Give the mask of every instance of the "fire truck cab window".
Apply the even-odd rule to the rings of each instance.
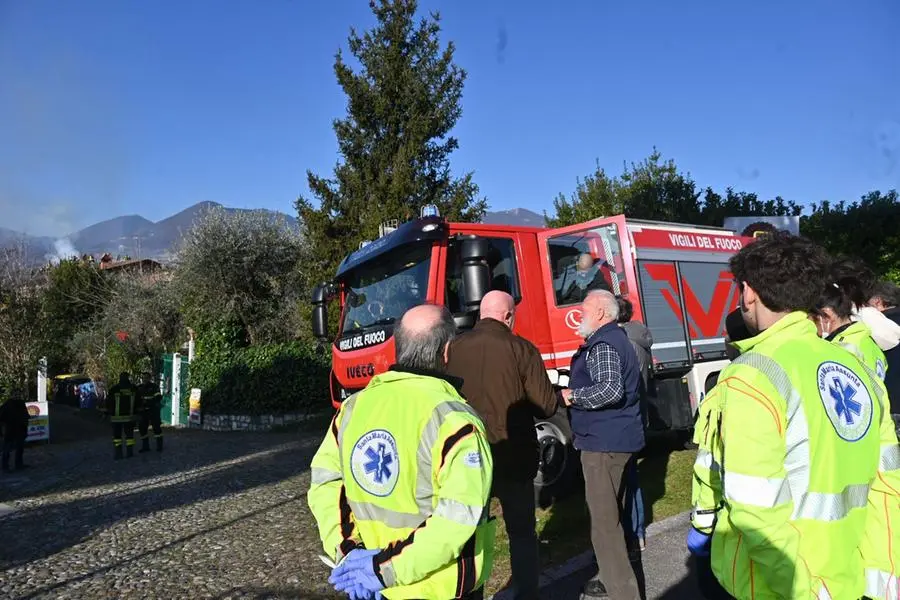
[[[628,294],[621,249],[616,224],[609,224],[604,226],[554,237],[548,240],[548,250],[557,307],[580,304],[591,290],[606,290],[618,295]]]
[[[423,303],[426,295],[431,258],[431,243],[420,243],[394,249],[360,266],[349,273],[342,283],[346,294],[342,333],[349,333],[369,326],[390,324],[398,320],[408,309]]]
[[[521,298],[515,253],[514,240],[507,238],[488,238],[489,244],[488,261],[491,271],[491,289],[507,292],[518,302]],[[446,295],[448,308],[454,315],[464,312],[464,296],[462,286],[461,267],[458,254],[455,247],[451,245],[448,254]]]

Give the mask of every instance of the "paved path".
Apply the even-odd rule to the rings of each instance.
[[[166,430],[164,453],[136,454],[134,458],[114,462],[107,424],[59,408],[51,425],[54,444],[28,447],[25,460],[32,467],[24,472],[0,475],[0,598],[176,599],[181,598],[336,599],[327,582],[328,570],[317,560],[320,541],[304,498],[309,484],[309,462],[326,428],[308,433],[223,433]],[[644,560],[649,598],[671,600],[698,597],[692,583],[686,582],[684,539],[687,523],[683,516],[650,527]],[[582,556],[580,563],[550,573],[543,597],[549,599],[575,599],[583,582],[591,575],[589,557]]]
[[[316,558],[319,542],[304,498],[309,484],[309,462],[321,435],[188,432],[167,432],[164,453],[136,454],[134,458],[113,462],[111,440],[101,430],[89,440],[27,449],[25,458],[31,469],[0,477],[0,597],[24,599],[43,598],[335,598],[326,582],[327,570]]]
[[[648,529],[647,550],[643,553],[641,564],[636,570],[643,579],[647,600],[696,600],[700,597],[695,580],[688,566],[688,554],[685,547],[685,533],[689,524],[689,515],[685,513],[651,525]],[[596,573],[592,552],[586,552],[563,565],[550,569],[542,575],[541,600],[575,600],[579,598],[582,585]],[[502,592],[495,595],[493,600],[511,600],[511,595]]]

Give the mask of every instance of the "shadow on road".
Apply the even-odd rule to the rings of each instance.
[[[308,445],[318,441],[327,429],[327,423],[311,422],[308,428],[278,433],[218,432],[170,428],[163,428],[165,452],[137,453],[140,443],[136,442],[135,457],[114,462],[111,426],[95,412],[62,406],[51,408],[51,444],[35,443],[26,448],[25,461],[31,468],[24,472],[0,475],[0,502],[8,502],[40,494],[69,492],[109,484],[139,483],[150,477],[177,477],[186,470],[201,469],[224,461],[235,460],[291,442],[303,442]]]
[[[214,597],[214,600],[224,600],[230,598],[239,598],[251,600],[338,600],[346,597],[335,593],[319,593],[297,588],[277,587],[263,587],[249,586],[247,587],[237,587]]]
[[[215,526],[203,529],[160,545],[150,550],[139,553],[126,559],[116,561],[78,576],[69,578],[35,590],[26,596],[22,596],[20,600],[29,600],[59,589],[80,581],[85,581],[131,563],[139,561],[147,557],[173,547],[218,530],[224,529],[241,521],[267,512],[279,507],[296,501],[299,497],[294,497],[275,503],[264,508],[255,510]]]
[[[120,521],[226,496],[284,480],[307,470],[314,450],[312,446],[304,447],[297,443],[288,443],[248,455],[231,463],[221,462],[198,469],[171,461],[160,470],[171,476],[140,484],[124,491],[117,491],[24,509],[0,519],[0,540],[23,540],[22,532],[28,532],[29,544],[4,542],[0,547],[0,571],[55,554],[77,544]],[[127,468],[128,460],[118,462],[106,471],[116,472]],[[236,443],[232,456],[248,450]],[[115,473],[104,476],[107,481],[115,478]],[[234,438],[237,443],[241,437],[238,433]]]

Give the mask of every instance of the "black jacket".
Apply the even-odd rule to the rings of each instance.
[[[28,425],[30,418],[25,401],[20,398],[13,398],[8,400],[0,406],[0,427],[2,427],[4,437],[12,439],[19,439],[27,437]]]
[[[151,383],[137,385],[138,393],[137,412],[146,411],[160,410],[162,398],[160,394],[158,385]]]
[[[890,401],[891,411],[892,414],[900,414],[900,345],[885,351],[885,356],[887,364],[887,370],[885,383]],[[894,307],[883,312],[884,315],[896,323],[900,324],[900,307]]]

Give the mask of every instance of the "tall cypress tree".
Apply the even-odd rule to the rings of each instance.
[[[347,116],[333,122],[342,158],[329,179],[307,171],[310,190],[319,203],[317,209],[308,197],[296,200],[297,211],[306,228],[312,254],[307,275],[319,280],[328,277],[342,257],[359,246],[361,240],[374,238],[382,221],[416,216],[423,205],[434,204],[452,221],[478,221],[486,210],[486,201],[479,197],[471,172],[456,178],[450,171],[449,156],[458,146],[458,140],[449,134],[461,115],[460,101],[466,73],[453,62],[454,44],[441,45],[438,13],[416,21],[416,0],[373,0],[370,4],[378,23],[361,36],[351,27],[349,49],[361,66],[356,72],[344,61],[341,51],[337,53],[334,67],[337,79],[347,97]]]

